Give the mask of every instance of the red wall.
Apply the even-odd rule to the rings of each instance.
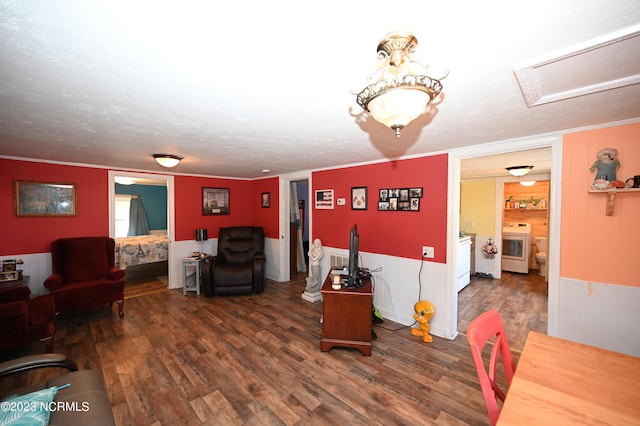
[[[252,210],[249,205],[249,196],[251,192],[251,181],[246,181],[225,179],[182,176],[176,176],[174,180],[175,184],[175,210],[176,226],[175,237],[176,241],[195,239],[195,229],[200,228],[208,229],[209,238],[217,238],[219,228],[252,223]],[[202,187],[219,188],[229,188],[230,214],[206,216],[202,215]]]
[[[358,226],[360,236],[359,249],[363,251],[408,258],[421,258],[421,246],[427,245],[435,248],[434,262],[446,263],[447,191],[447,154],[434,156],[317,172],[312,174],[312,188],[314,195],[316,190],[334,189],[335,199],[345,198],[347,202],[345,206],[338,206],[334,200],[334,210],[313,209],[313,238],[320,238],[323,245],[348,249],[349,228],[356,222]],[[380,188],[411,188],[423,187],[423,195],[419,211],[377,211],[377,204]],[[352,187],[366,186],[368,190],[368,210],[351,210],[350,196]]]
[[[49,252],[51,242],[59,238],[79,236],[105,236],[109,235],[108,186],[108,169],[83,167],[4,159],[0,159],[0,222],[4,228],[0,238],[0,256]],[[195,239],[195,228],[208,228],[210,238],[216,238],[220,227],[242,225],[264,226],[268,237],[278,238],[278,178],[257,181],[181,176],[175,176],[175,201],[176,241]],[[72,183],[76,184],[76,217],[16,217],[13,190],[14,180]],[[202,216],[201,208],[203,187],[221,187],[230,189],[230,215],[212,216]],[[271,208],[263,209],[260,202],[261,192],[272,192]]]
[[[265,231],[265,236],[269,238],[279,239],[279,177],[257,180],[252,182],[251,206],[253,213],[253,222],[259,226],[263,226]],[[261,196],[264,191],[270,193],[270,207],[266,208],[262,208]]]
[[[0,239],[0,255],[39,253],[50,252],[50,242],[60,237],[93,236],[109,236],[108,187],[108,170],[100,169],[0,159],[0,221],[3,229]],[[14,180],[37,181],[76,184],[76,217],[17,217],[15,213],[14,190]]]

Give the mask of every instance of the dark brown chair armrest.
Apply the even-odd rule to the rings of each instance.
[[[78,370],[76,363],[66,357],[66,355],[57,353],[50,353],[46,354],[42,354],[26,356],[0,363],[0,377],[4,377],[13,374],[24,371],[28,371],[34,369],[55,367],[64,368],[72,372]]]

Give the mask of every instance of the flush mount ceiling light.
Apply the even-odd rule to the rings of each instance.
[[[172,168],[178,165],[183,158],[178,156],[167,154],[153,154],[153,157],[158,164],[164,167],[168,168]]]
[[[519,183],[523,186],[528,187],[532,186],[536,184],[536,181],[534,180],[532,181],[522,181]]]
[[[372,115],[374,119],[395,131],[396,137],[400,138],[400,132],[407,124],[421,115],[427,105],[441,93],[442,85],[439,80],[426,76],[428,67],[410,59],[417,47],[418,41],[414,34],[409,32],[394,32],[386,35],[379,43],[377,50],[377,54],[380,64],[369,79],[369,85],[362,90],[357,96],[357,103]]]
[[[115,182],[121,185],[133,185],[135,182],[133,178],[128,177],[116,176],[114,179]]]
[[[506,169],[510,174],[514,176],[519,177],[523,176],[527,174],[532,170],[533,166],[515,166],[511,167],[507,167]]]

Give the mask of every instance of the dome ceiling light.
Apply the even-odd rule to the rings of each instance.
[[[530,166],[519,166],[507,167],[506,170],[512,175],[518,177],[524,176],[526,175],[532,170],[533,166],[528,165]]]
[[[175,155],[165,154],[153,154],[153,157],[157,163],[163,167],[168,168],[172,168],[178,165],[183,158]]]

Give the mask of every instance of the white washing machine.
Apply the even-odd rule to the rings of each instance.
[[[530,241],[531,235],[531,226],[529,223],[509,222],[503,223],[502,244],[502,270],[507,271],[528,274],[529,272],[530,253],[531,247]]]

